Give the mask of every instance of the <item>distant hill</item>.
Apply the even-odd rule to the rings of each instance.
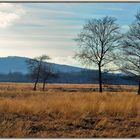
[[[24,74],[27,73],[27,66],[25,62],[25,60],[26,60],[29,58],[21,57],[7,56],[9,57],[0,57],[0,73],[2,74],[6,74],[14,72],[20,72]]]
[[[58,73],[58,75],[59,75],[57,79],[52,78],[48,80],[48,82],[53,83],[95,83],[93,84],[98,83],[98,71],[96,70],[92,70],[76,67],[67,65],[63,65],[59,64],[51,63],[54,71]],[[28,60],[31,58],[13,56],[10,56],[6,57],[1,57],[0,60],[0,82],[33,82],[28,76],[28,71],[27,67],[26,60]],[[132,79],[127,79],[123,74],[119,74],[103,73],[103,79],[104,83],[111,84],[133,84],[137,84],[136,82],[131,80]]]
[[[0,73],[2,74],[6,74],[16,72],[20,72],[24,74],[28,73],[27,64],[26,65],[26,60],[30,59],[29,58],[23,57],[11,56],[7,56],[9,57],[1,57],[0,60]],[[64,72],[69,72],[67,73],[74,72],[78,72],[84,69],[82,69],[82,68],[70,66],[68,65],[64,65],[52,63],[52,65],[55,70],[55,71]]]

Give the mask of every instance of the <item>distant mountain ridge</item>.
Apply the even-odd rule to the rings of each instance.
[[[27,74],[28,72],[26,61],[27,60],[31,59],[26,57],[13,56],[9,56],[7,57],[0,57],[0,73],[2,74],[6,74],[16,72],[20,72],[24,74]],[[80,71],[85,69],[77,67],[66,65],[52,63],[53,68],[57,71],[64,72],[78,72]]]
[[[90,83],[97,84],[98,82],[98,70],[92,70],[76,67],[67,65],[63,65],[59,64],[51,63],[54,71],[58,73],[58,78],[52,78],[48,79],[48,82],[53,83]],[[30,58],[25,57],[13,56],[9,56],[7,57],[1,57],[0,60],[0,82],[33,82],[28,76],[28,70],[27,66],[26,61],[30,59]],[[136,82],[131,79],[129,81],[123,74],[119,73],[121,74],[105,73],[105,72],[101,75],[103,75],[103,79],[104,83],[109,84],[137,84]]]

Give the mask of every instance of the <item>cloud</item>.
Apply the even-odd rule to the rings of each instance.
[[[124,32],[128,31],[129,29],[129,25],[122,25],[121,28]]]
[[[74,50],[76,45],[75,42],[62,41],[58,41],[42,40],[29,40],[22,38],[18,39],[10,38],[0,38],[0,42],[1,50],[0,56],[2,56],[6,54],[9,55],[13,54],[15,55],[32,57],[40,55],[45,53],[49,55],[53,58],[58,57],[56,56],[60,56],[67,57],[69,55],[73,56],[74,54]]]
[[[82,66],[78,63],[77,62],[74,58],[73,60],[73,56],[66,56],[68,57],[61,56],[57,56],[59,57],[54,57],[50,60],[48,61],[51,62],[61,64],[75,66],[80,66],[78,67]]]
[[[59,15],[57,14],[62,15],[66,15],[71,16],[69,15],[73,16],[77,13],[70,11],[59,10],[58,12],[58,10],[46,9],[40,9],[39,12],[40,14],[45,12],[46,14],[51,15]],[[35,12],[39,13],[38,12],[36,8],[33,12],[35,13]]]
[[[79,62],[72,58],[74,55],[77,48],[77,43],[73,39],[77,37],[77,35],[80,31],[88,19],[93,18],[100,18],[107,15],[110,16],[118,17],[121,27],[125,32],[128,28],[127,24],[133,19],[128,16],[124,10],[121,15],[120,13],[122,10],[123,6],[114,6],[103,4],[101,8],[101,4],[93,4],[77,4],[57,4],[51,3],[53,4],[45,3],[27,3],[18,4],[10,3],[0,3],[0,45],[1,47],[0,56],[16,55],[21,56],[33,57],[38,56],[45,53],[51,57],[53,62],[63,64],[69,64],[75,66],[80,66]],[[126,16],[126,21],[123,16]],[[124,9],[125,11],[128,9]]]
[[[23,15],[25,12],[21,6],[21,5],[12,4],[6,3],[1,3],[0,6],[0,28],[5,28],[12,25],[13,24],[19,19],[20,19],[21,15]]]
[[[118,11],[124,11],[124,9],[122,8],[115,7],[117,8],[113,7],[111,8],[106,8],[107,10]]]

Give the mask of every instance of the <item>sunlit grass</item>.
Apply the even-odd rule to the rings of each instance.
[[[41,88],[42,85],[40,84],[37,91],[33,91],[31,83],[27,84],[5,83],[7,84],[2,83],[0,86],[0,137],[24,137],[28,136],[37,137],[56,137],[63,136],[84,137],[99,136],[97,137],[105,136],[109,137],[134,136],[138,136],[140,131],[137,126],[140,122],[139,118],[140,114],[140,97],[136,94],[137,86],[121,86],[123,92],[112,92],[106,91],[102,93],[90,91],[91,92],[78,91],[79,89],[86,88],[98,88],[98,85],[94,85],[64,84],[50,84],[46,87],[48,88],[44,93]],[[73,89],[76,88],[76,92],[71,92],[71,90],[65,91],[63,89]],[[73,126],[73,130],[71,133],[67,133],[66,129],[71,129]],[[124,127],[131,127],[128,125],[135,126],[128,130]],[[117,124],[119,119],[123,125]],[[131,90],[131,92],[125,91],[125,89]],[[123,127],[124,131],[117,131],[122,129]],[[114,88],[119,88],[118,86],[114,86]],[[64,128],[64,131],[60,130]],[[131,129],[135,128],[133,131]],[[91,122],[94,121],[94,123]]]

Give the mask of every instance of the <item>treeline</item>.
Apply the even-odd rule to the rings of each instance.
[[[98,72],[93,70],[84,70],[80,72],[65,73],[67,72],[59,72],[59,76],[56,78],[51,77],[46,81],[49,83],[60,83],[77,84],[98,84]],[[124,85],[135,85],[138,83],[127,76],[123,76],[116,74],[103,73],[103,84],[107,84],[112,85],[112,84],[119,85],[119,84]],[[7,74],[0,74],[0,82],[19,82],[24,83],[24,82],[28,83],[33,82],[35,81],[31,79],[29,74],[23,74],[19,72],[11,72]],[[43,81],[39,80],[40,83]],[[106,78],[107,76],[107,80]]]
[[[23,74],[19,72],[10,72],[7,74],[0,74],[0,82],[31,82],[32,80],[27,77],[29,77],[27,74]]]

